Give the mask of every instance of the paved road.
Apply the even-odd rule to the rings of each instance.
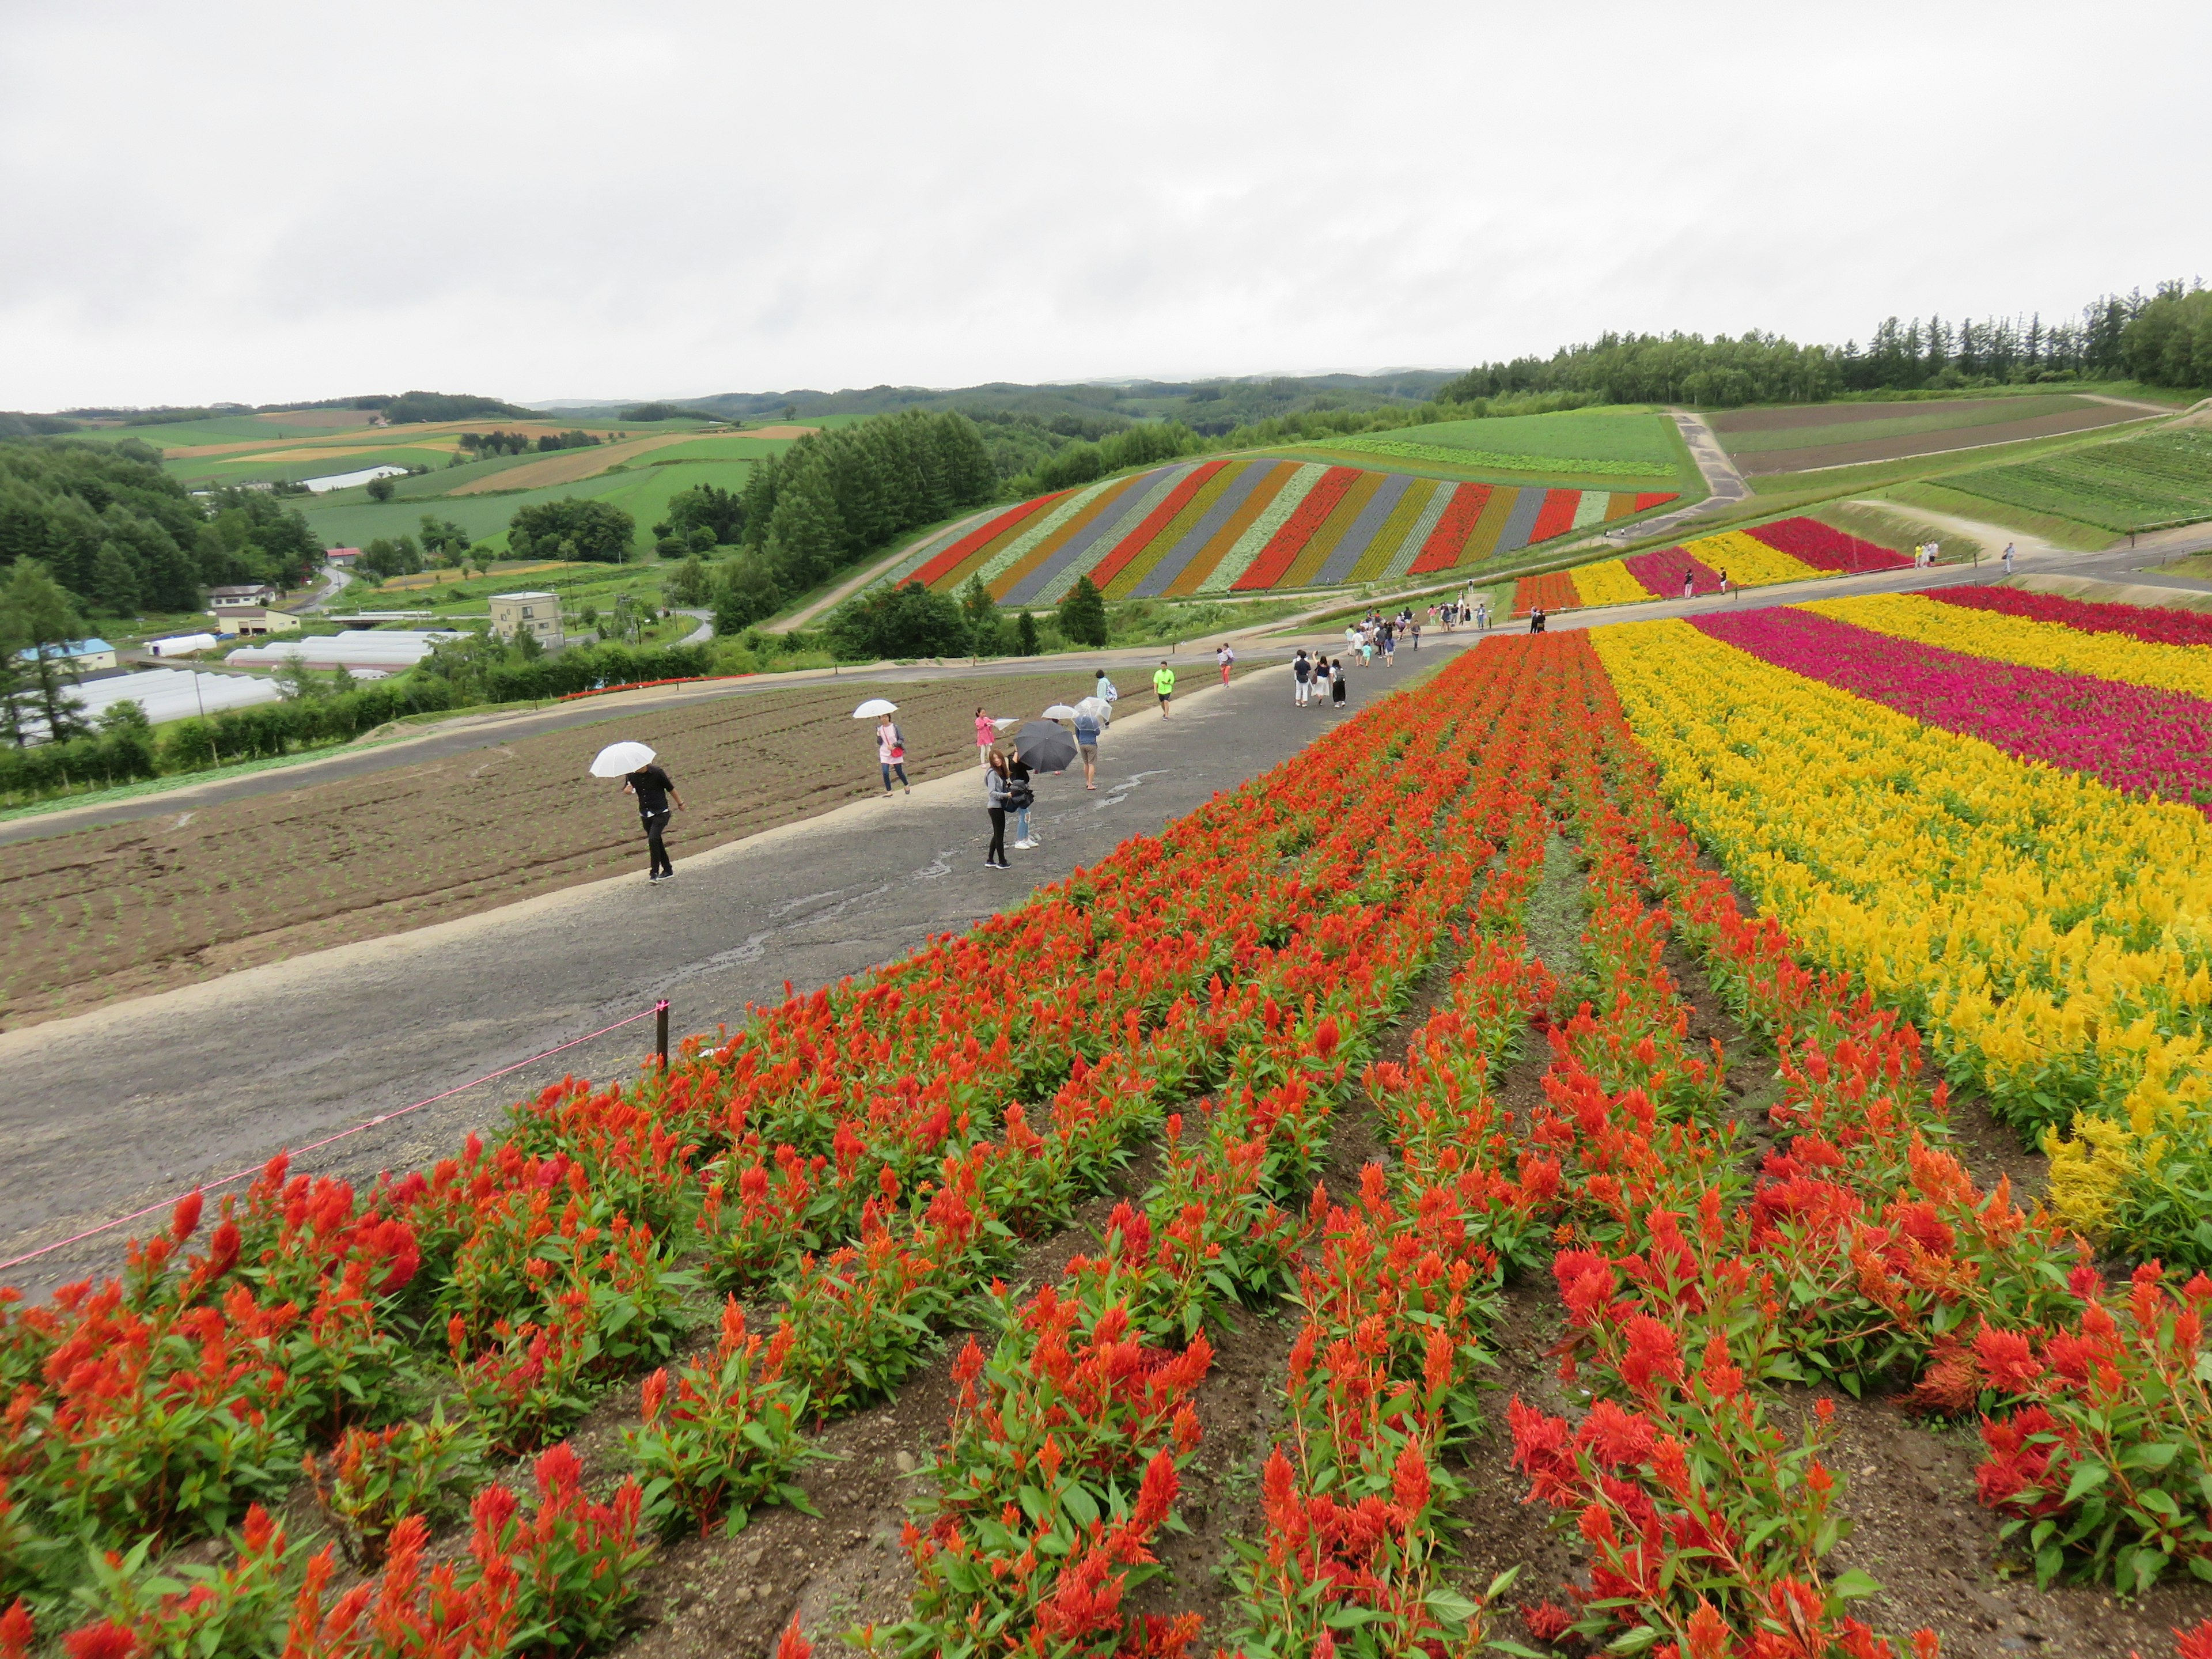
[[[1287,674],[1275,668],[1218,688],[1194,670],[1172,719],[1136,714],[1107,734],[1099,792],[1086,793],[1079,776],[1040,781],[1042,850],[1016,854],[1012,873],[986,870],[980,778],[958,775],[686,860],[678,840],[677,878],[656,888],[629,876],[555,893],[478,917],[337,949],[0,1036],[0,1260],[438,1091],[671,998],[679,1033],[742,1020],[750,1004],[780,1000],[785,980],[811,988],[903,954],[933,933],[961,928],[1295,752],[1338,717],[1292,708]],[[651,1045],[649,1021],[329,1149],[312,1164],[358,1180],[444,1154],[471,1128],[495,1122],[502,1105],[570,1071],[602,1079],[626,1074]],[[39,1291],[113,1263],[116,1234],[8,1273],[5,1279]],[[1449,654],[1432,648],[1353,673],[1353,708]]]

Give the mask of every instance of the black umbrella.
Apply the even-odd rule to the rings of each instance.
[[[1073,737],[1063,727],[1048,720],[1035,720],[1024,724],[1014,738],[1015,750],[1032,772],[1061,772],[1075,763],[1079,753]]]

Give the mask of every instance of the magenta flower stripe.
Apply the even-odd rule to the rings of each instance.
[[[1682,576],[1686,568],[1693,574],[1695,592],[1702,594],[1718,592],[1719,573],[1678,546],[1629,556],[1623,561],[1629,573],[1651,593],[1663,599],[1680,599],[1682,592]]]
[[[1945,604],[2063,625],[2084,632],[2118,634],[2152,643],[2181,646],[2212,646],[2212,615],[2172,609],[2079,600],[2028,590],[1974,586],[1934,590],[1924,596]]]
[[[2153,794],[2203,807],[2212,799],[2212,702],[2167,691],[2054,671],[2003,663],[1879,634],[1805,611],[1778,609],[1689,619],[1692,626],[1765,662],[1865,698],[1942,729],[1982,739],[2014,757],[2084,773],[2124,792]]]

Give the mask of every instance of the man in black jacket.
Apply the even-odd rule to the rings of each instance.
[[[649,882],[672,878],[674,872],[665,845],[664,834],[672,817],[670,803],[681,811],[682,802],[667,772],[657,762],[624,776],[623,792],[635,795],[648,842],[649,858]]]

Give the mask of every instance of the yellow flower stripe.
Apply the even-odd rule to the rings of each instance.
[[[2212,1161],[2212,1060],[2205,1045],[2212,994],[2212,824],[2185,805],[2130,799],[2082,775],[2030,763],[1757,660],[1677,621],[1600,628],[1591,635],[1636,734],[1659,766],[1671,805],[1759,904],[1789,927],[1812,960],[1857,973],[1876,996],[1919,1020],[1956,1077],[1978,1076],[2001,1111],[2016,1121],[2060,1124],[2077,1108],[2071,1141],[2050,1133],[2053,1205],[2071,1224],[2147,1253],[2175,1224],[2158,1220],[2167,1171]]]
[[[1628,571],[1623,560],[1615,559],[1574,568],[1570,573],[1581,604],[1586,606],[1648,601],[1655,597]]]
[[[1819,570],[1741,532],[1729,532],[1695,539],[1685,544],[1685,551],[1717,571],[1725,571],[1733,586],[1751,586],[1830,576],[1837,573]]]
[[[1811,601],[1799,607],[1885,635],[1947,647],[1972,656],[2140,685],[2212,700],[2212,648],[2154,643],[2120,635],[2087,633],[2057,623],[1947,605],[1918,595],[1886,594]]]

